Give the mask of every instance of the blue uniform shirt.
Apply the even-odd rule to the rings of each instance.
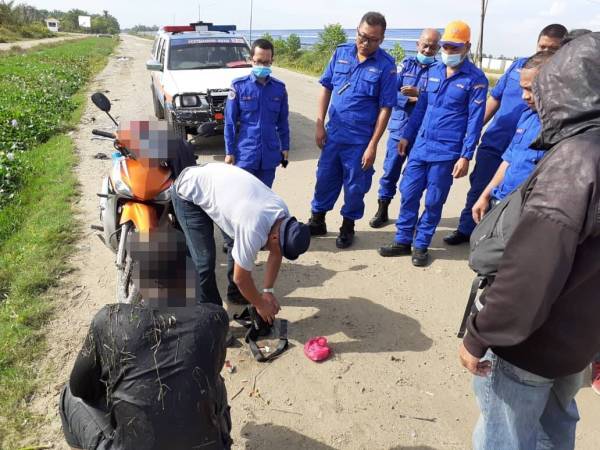
[[[511,141],[517,127],[517,123],[522,115],[528,108],[526,104],[522,99],[522,90],[520,86],[520,73],[528,58],[521,58],[512,63],[508,70],[498,81],[498,82],[491,92],[491,96],[500,102],[499,108],[493,117],[488,127],[482,137],[479,149],[493,152],[500,155],[504,152]]]
[[[403,134],[403,138],[414,144],[409,157],[428,162],[449,161],[462,157],[471,159],[480,137],[483,121],[488,84],[487,78],[471,61],[465,60],[453,76],[446,78],[446,65],[436,62],[429,70],[427,85],[424,91],[420,93],[418,101]]]
[[[256,75],[252,74],[234,80],[228,98],[225,111],[225,143],[227,155],[234,155],[237,166],[250,169],[273,169],[281,163],[281,151],[289,150],[290,136],[288,118],[289,113],[287,92],[284,83],[272,77],[268,77],[265,85],[257,81]]]
[[[416,57],[406,57],[398,67],[397,80],[397,89],[396,93],[397,97],[396,104],[393,109],[388,126],[391,137],[399,140],[411,114],[414,109],[416,103],[409,102],[409,98],[400,92],[401,86],[417,86],[420,90],[424,89],[427,83],[427,77],[428,71],[431,65],[424,65],[418,62]]]
[[[368,143],[372,136],[380,108],[385,107],[393,108],[397,101],[397,90],[396,67],[394,58],[380,48],[360,64],[357,55],[357,49],[355,44],[343,44],[337,47],[320,80],[321,85],[332,92],[329,109],[329,121],[327,125],[328,137],[337,142],[342,143],[357,144]]]
[[[528,108],[522,115],[518,122],[516,131],[512,140],[509,146],[501,158],[509,164],[506,170],[502,183],[492,191],[492,197],[499,200],[503,199],[517,188],[520,184],[524,182],[533,171],[538,161],[544,156],[545,152],[541,150],[530,148],[530,144],[537,138],[541,131],[541,124],[537,113]]]

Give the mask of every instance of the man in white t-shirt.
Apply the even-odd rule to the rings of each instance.
[[[199,301],[222,304],[215,277],[215,261],[216,255],[213,222],[234,241],[228,260],[229,292],[237,288],[242,296],[254,306],[265,321],[272,323],[280,307],[273,290],[283,256],[293,261],[308,249],[310,242],[310,232],[307,225],[299,222],[291,216],[284,201],[257,178],[240,168],[222,163],[210,163],[204,165],[186,168],[175,182],[172,193],[172,201],[177,218],[185,234],[188,248],[199,277]],[[251,274],[257,254],[262,248],[269,251],[261,295],[255,284]]]

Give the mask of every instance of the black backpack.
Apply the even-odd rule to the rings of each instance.
[[[542,159],[527,180],[518,188],[491,209],[482,219],[472,232],[470,239],[470,245],[469,266],[477,275],[473,281],[457,337],[461,338],[465,335],[467,321],[470,315],[479,311],[484,306],[481,302],[482,296],[486,289],[493,283],[506,246],[519,221],[525,202],[533,188],[533,182],[544,163],[553,151],[549,151]]]

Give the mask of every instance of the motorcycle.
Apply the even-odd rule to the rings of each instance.
[[[155,158],[144,157],[133,149],[127,148],[122,142],[124,138],[118,130],[116,134],[100,130],[94,129],[93,134],[113,141],[115,151],[112,156],[112,166],[109,173],[102,181],[101,191],[97,194],[100,199],[100,225],[92,225],[92,229],[101,232],[97,235],[107,247],[116,254],[115,263],[117,270],[117,288],[116,297],[118,303],[131,303],[139,300],[139,292],[132,280],[133,262],[127,251],[127,244],[133,233],[149,234],[160,227],[173,225],[176,220],[171,206],[170,189],[172,184],[171,171],[166,161],[159,161]],[[111,102],[104,94],[98,92],[92,95],[92,101],[97,107],[108,115],[115,125],[119,125],[110,114]]]

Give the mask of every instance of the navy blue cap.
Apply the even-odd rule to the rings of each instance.
[[[283,256],[290,260],[294,260],[307,251],[309,247],[311,238],[310,234],[310,230],[307,224],[298,222],[296,218],[292,216],[293,217],[286,217],[282,222],[280,226],[279,236],[279,240]]]

